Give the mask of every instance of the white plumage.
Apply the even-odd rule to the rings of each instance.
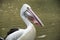
[[[5,40],[34,40],[36,35],[36,31],[34,25],[29,21],[31,21],[42,26],[45,26],[43,24],[36,14],[32,11],[31,7],[27,4],[23,4],[23,5],[20,11],[20,15],[23,20],[27,26],[27,28],[25,29],[19,29],[16,31],[8,35]]]

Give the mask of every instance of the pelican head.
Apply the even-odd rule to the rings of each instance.
[[[37,18],[39,17],[32,11],[31,7],[27,4],[23,4],[22,8],[21,9],[21,13],[22,17],[23,15],[33,22],[34,23],[39,25],[44,26],[44,25],[40,19],[41,18]]]

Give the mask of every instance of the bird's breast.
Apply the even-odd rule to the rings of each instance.
[[[20,39],[23,40],[34,40],[36,36],[36,31],[34,27],[33,27],[29,29],[28,28],[25,32],[27,33]]]

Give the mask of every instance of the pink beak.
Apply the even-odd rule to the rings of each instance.
[[[44,25],[40,19],[41,18],[37,18],[39,17],[33,12],[31,8],[28,8],[28,12],[32,15],[33,19],[32,19],[34,23],[40,25],[40,26],[44,26]]]

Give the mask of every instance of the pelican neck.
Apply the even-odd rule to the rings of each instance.
[[[29,19],[23,15],[21,15],[21,17],[26,25],[27,25],[27,29],[28,27],[32,27],[34,25],[29,21],[31,20],[27,20]]]

